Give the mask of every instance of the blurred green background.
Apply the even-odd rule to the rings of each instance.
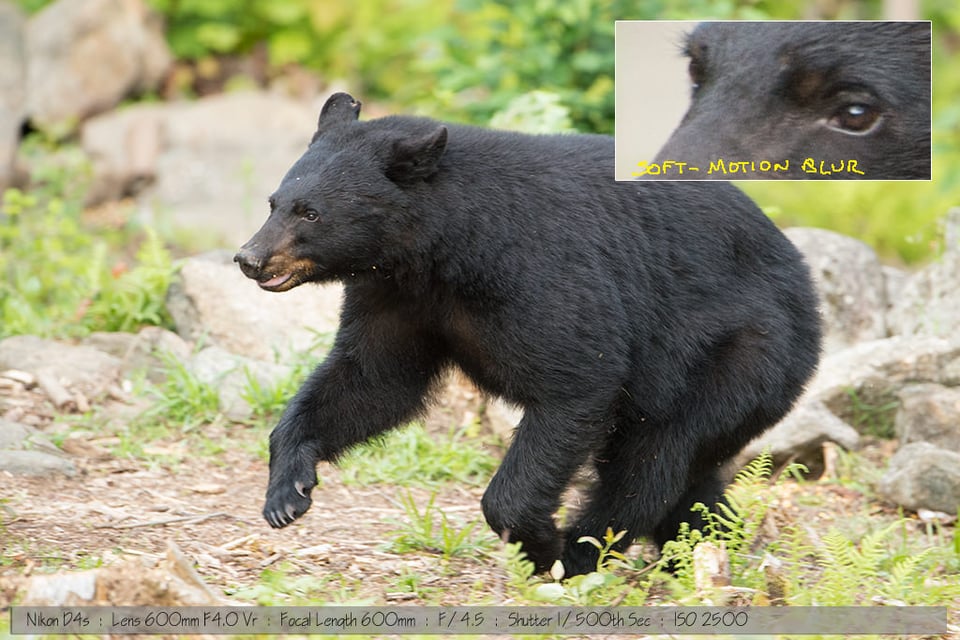
[[[165,20],[166,36],[177,61],[165,94],[141,99],[186,99],[235,88],[264,87],[293,78],[315,93],[344,87],[364,101],[366,117],[395,112],[418,113],[448,120],[532,131],[614,132],[614,21],[618,19],[887,19],[880,0],[717,0],[615,0],[607,3],[584,0],[252,0],[146,0]],[[32,331],[51,335],[132,328],[144,324],[169,324],[162,301],[172,272],[170,250],[175,255],[191,249],[133,228],[113,240],[76,222],[82,209],[82,196],[70,190],[77,172],[62,171],[62,162],[52,176],[42,177],[26,194],[8,191],[0,217],[0,271],[7,276],[0,285],[0,335]],[[915,17],[933,21],[933,180],[928,182],[746,182],[740,184],[780,226],[818,226],[853,236],[873,246],[885,262],[913,267],[937,258],[943,250],[941,221],[949,208],[960,203],[960,4],[954,0],[916,1]],[[41,10],[50,0],[16,0],[29,12]],[[27,140],[25,152],[46,146]],[[69,148],[71,140],[46,141]]]
[[[203,74],[205,69],[221,70],[218,59],[256,58],[266,78],[294,66],[314,72],[324,83],[339,83],[369,104],[376,100],[391,111],[413,112],[481,125],[494,124],[536,131],[569,129],[612,134],[614,115],[614,20],[626,19],[884,19],[884,4],[878,0],[719,0],[614,0],[606,3],[587,0],[373,0],[346,3],[339,0],[147,0],[165,18],[169,43],[178,60]],[[952,0],[919,1],[919,18],[932,20],[934,32],[934,181],[927,183],[857,183],[835,182],[780,184],[746,183],[742,185],[779,224],[821,226],[852,235],[874,246],[888,260],[907,264],[933,257],[940,251],[938,221],[949,207],[960,204],[960,4]],[[19,0],[28,11],[42,8],[48,0]],[[233,78],[242,86],[249,78]]]

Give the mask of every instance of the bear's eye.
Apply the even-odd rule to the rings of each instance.
[[[320,216],[316,210],[312,209],[306,209],[302,215],[303,219],[308,222],[314,222],[318,220]]]
[[[858,102],[852,102],[844,105],[832,114],[827,122],[828,126],[842,132],[854,134],[865,134],[872,130],[880,119],[880,109],[872,105]]]

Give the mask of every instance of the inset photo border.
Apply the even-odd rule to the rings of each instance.
[[[807,180],[931,180],[931,21],[617,21],[615,26],[616,180]]]

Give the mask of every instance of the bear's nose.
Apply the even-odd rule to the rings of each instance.
[[[253,279],[257,279],[262,268],[262,260],[249,250],[241,249],[233,258],[234,262],[238,263],[242,272],[248,277]]]

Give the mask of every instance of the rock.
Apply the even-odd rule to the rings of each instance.
[[[26,69],[24,45],[25,20],[15,3],[0,0],[0,193],[15,183],[15,157],[26,112]]]
[[[125,376],[129,376],[136,372],[145,372],[148,380],[157,383],[164,381],[167,377],[166,370],[171,362],[185,362],[191,357],[192,347],[177,334],[163,328],[147,326],[141,329],[135,336],[127,351],[123,354],[121,369]]]
[[[172,61],[158,17],[147,9],[142,0],[57,0],[29,20],[27,31],[27,112],[32,123],[39,128],[64,134],[85,118],[112,108],[128,96],[138,94],[158,87]]]
[[[193,356],[187,364],[188,370],[199,380],[216,388],[219,395],[220,409],[227,418],[238,421],[244,421],[252,416],[253,408],[244,397],[252,379],[263,388],[269,389],[291,373],[291,368],[236,355],[216,346],[204,348]]]
[[[9,369],[19,369],[41,378],[52,378],[69,389],[81,391],[88,395],[96,395],[118,380],[121,363],[119,359],[92,347],[84,345],[73,345],[39,338],[34,336],[25,335],[10,337],[0,341],[0,370]]]
[[[182,553],[175,543],[169,541],[166,555],[158,561],[151,561],[146,558],[138,558],[87,571],[35,575],[26,580],[16,601],[21,606],[160,606],[164,607],[225,605],[234,604],[219,596],[205,583],[193,567],[193,561]]]
[[[927,383],[906,386],[899,393],[900,406],[895,419],[896,434],[902,444],[919,441],[925,441],[944,449],[960,453],[960,388],[948,388],[940,385]]]
[[[93,179],[86,196],[86,202],[88,206],[136,195],[155,181],[158,162],[163,146],[163,115],[165,106],[146,104],[107,113],[92,118],[84,124],[81,133],[81,144],[84,151],[91,160]]]
[[[167,306],[175,322],[178,334],[188,341],[200,341],[222,347],[234,353],[265,361],[275,361],[278,355],[286,357],[291,353],[304,353],[316,347],[319,336],[333,335],[338,325],[342,288],[338,285],[314,286],[306,285],[280,294],[263,291],[251,280],[245,277],[234,263],[229,252],[202,255],[185,260],[168,293]]]
[[[12,451],[17,450],[38,450],[48,453],[59,453],[57,447],[53,444],[38,430],[30,426],[16,422],[0,419],[0,450]]]
[[[859,442],[859,434],[855,429],[832,413],[825,405],[815,400],[806,399],[802,401],[780,422],[747,445],[737,458],[736,462],[737,466],[742,466],[768,449],[773,457],[775,465],[781,465],[792,459],[814,469],[822,466],[822,445],[826,442],[834,442],[847,449],[855,449]]]
[[[923,508],[948,513],[955,513],[960,505],[960,453],[945,450],[927,442],[914,442],[901,447],[891,459],[888,470],[881,480],[879,486],[880,493],[893,502],[912,510]]]
[[[908,271],[884,264],[882,268],[885,283],[888,315],[898,300],[902,298],[904,289],[911,275]],[[888,333],[894,334],[896,333],[894,324],[888,316]]]
[[[46,476],[58,473],[69,476],[76,476],[76,467],[71,461],[61,456],[39,451],[17,450],[12,451],[0,450],[0,470],[16,475],[41,476]]]
[[[176,226],[192,228],[197,233],[205,232],[221,240],[225,246],[239,248],[265,221],[269,211],[266,201],[292,164],[303,153],[315,130],[318,110],[283,97],[260,93],[238,93],[214,96],[188,104],[176,105],[164,113],[164,148],[158,159],[156,185],[144,196],[159,203],[173,216],[172,223]]]
[[[87,345],[116,358],[122,359],[133,344],[136,339],[136,335],[131,333],[123,332],[115,332],[97,331],[90,334],[83,339],[83,344]]]
[[[824,352],[830,354],[862,341],[887,337],[885,317],[887,303],[884,271],[875,252],[867,245],[855,239],[822,229],[808,228],[788,228],[785,233],[804,255],[811,269],[818,292],[824,324]]]
[[[908,278],[890,312],[889,319],[892,333],[906,335],[925,335],[948,337],[960,334],[960,208],[954,208],[948,214],[945,221],[944,252],[941,258]]]
[[[807,395],[823,402],[831,411],[842,419],[849,417],[854,409],[852,392],[861,404],[871,406],[887,405],[899,389],[909,383],[930,382],[951,386],[960,386],[960,337],[949,339],[925,336],[895,337],[861,343],[835,354],[825,357],[821,362],[817,374],[808,386]]]

